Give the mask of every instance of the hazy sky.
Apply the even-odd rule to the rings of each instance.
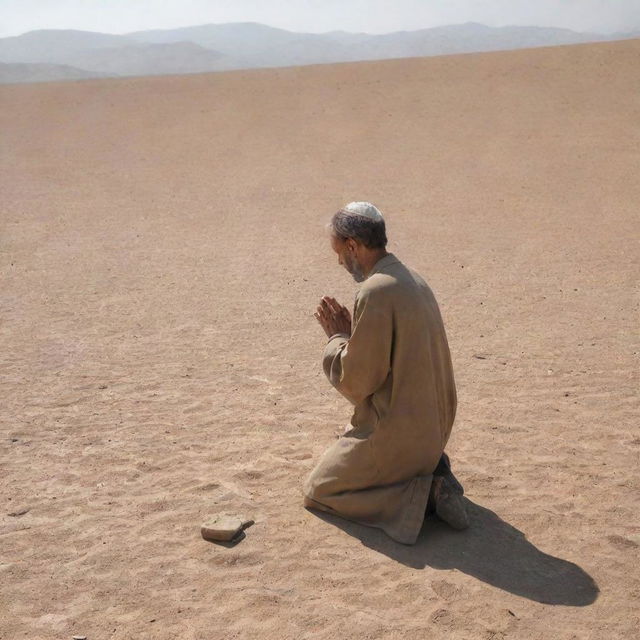
[[[381,33],[400,30],[408,30],[473,21],[493,26],[514,25],[552,26],[604,33],[640,29],[640,0],[0,0],[0,38],[36,29],[61,29],[68,28],[116,33],[157,28],[167,28],[209,23],[252,21],[296,31],[319,32],[339,29],[358,32]]]

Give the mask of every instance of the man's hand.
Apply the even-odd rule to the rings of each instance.
[[[337,302],[334,298],[324,295],[317,308],[317,312],[314,315],[326,333],[327,338],[337,333],[345,333],[351,336],[351,315],[348,309]]]

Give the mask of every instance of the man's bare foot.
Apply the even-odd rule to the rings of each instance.
[[[434,476],[433,478],[430,498],[437,516],[453,528],[459,530],[463,530],[469,527],[469,520],[464,499],[461,492],[462,487],[453,478],[452,474],[448,474],[444,476]]]

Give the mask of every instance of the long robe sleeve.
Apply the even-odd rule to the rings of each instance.
[[[352,333],[348,339],[345,334],[332,337],[327,344],[323,356],[323,368],[331,384],[355,406],[382,386],[390,372],[393,340],[393,312],[388,300],[376,290],[366,290],[359,293],[356,299],[353,316]]]

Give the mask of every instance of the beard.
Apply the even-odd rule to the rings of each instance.
[[[365,280],[365,277],[361,266],[356,259],[348,256],[345,259],[345,266],[347,270],[352,276],[355,281],[359,283]]]

